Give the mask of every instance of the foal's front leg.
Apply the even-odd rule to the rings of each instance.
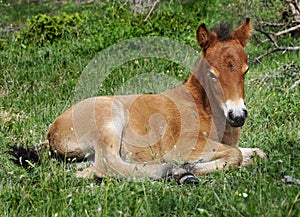
[[[253,156],[257,156],[261,158],[265,158],[265,153],[258,148],[239,148],[235,146],[231,146],[222,144],[208,139],[207,144],[208,146],[205,150],[216,150],[216,153],[203,153],[202,159],[208,156],[212,159],[205,162],[204,161],[200,161],[186,165],[185,168],[190,171],[196,175],[202,175],[210,173],[215,171],[224,169],[229,168],[234,168],[242,166],[246,166],[253,163]]]
[[[245,166],[253,164],[253,157],[257,156],[261,158],[265,158],[266,156],[266,155],[263,151],[258,148],[241,148],[239,147],[240,150],[242,154],[243,158],[242,166]]]
[[[188,170],[196,175],[204,175],[218,170],[222,170],[228,168],[234,168],[238,167],[242,165],[243,159],[242,153],[238,147],[234,146],[225,145],[208,139],[206,145],[205,151],[203,152],[200,160],[199,161],[187,164],[184,167]]]

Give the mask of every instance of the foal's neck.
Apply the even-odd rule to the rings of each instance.
[[[209,88],[204,89],[203,85],[207,85],[207,84],[204,78],[200,83],[200,76],[206,76],[205,72],[201,72],[197,67],[194,72],[184,84],[185,88],[186,88],[193,98],[197,106],[199,115],[205,118],[209,123],[213,123],[213,128],[212,132],[216,135],[210,135],[220,142],[224,144],[231,145],[236,145],[238,141],[240,134],[240,128],[234,128],[230,126],[225,117],[222,108],[218,104],[216,100],[212,97],[209,98],[206,92]]]

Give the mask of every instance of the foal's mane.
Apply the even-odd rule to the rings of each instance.
[[[217,35],[218,40],[222,41],[226,40],[230,40],[232,38],[231,36],[232,28],[232,24],[230,24],[222,22],[223,23],[220,23],[218,27],[213,28],[213,33],[214,31]]]

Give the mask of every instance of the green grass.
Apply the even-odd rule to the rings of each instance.
[[[196,49],[195,30],[200,23],[205,22],[210,28],[224,19],[232,20],[235,15],[225,10],[224,1],[191,1],[187,3],[173,1],[162,3],[148,21],[144,22],[146,15],[134,16],[128,6],[118,3],[101,2],[96,4],[77,5],[70,3],[65,4],[45,3],[12,3],[10,7],[2,7],[0,14],[2,26],[0,53],[0,153],[0,216],[300,216],[299,199],[300,186],[292,183],[288,184],[281,181],[286,175],[300,180],[300,133],[299,128],[300,106],[300,90],[299,85],[292,89],[289,88],[299,79],[299,52],[275,53],[263,59],[260,64],[254,63],[254,57],[267,50],[269,45],[259,45],[253,40],[248,44],[247,51],[250,56],[250,71],[247,75],[246,84],[246,101],[250,116],[243,130],[239,145],[243,147],[259,147],[267,153],[267,160],[257,160],[254,165],[246,168],[217,172],[200,178],[201,185],[195,186],[184,185],[180,186],[173,182],[146,180],[142,182],[131,182],[111,179],[97,180],[75,179],[73,175],[75,168],[70,164],[62,164],[45,157],[41,165],[34,165],[30,173],[16,166],[9,161],[10,156],[4,153],[8,149],[8,145],[19,145],[32,146],[44,139],[48,128],[54,119],[73,103],[76,85],[87,64],[102,51],[110,46],[131,38],[145,36],[161,36],[177,40]],[[99,88],[98,95],[117,94],[120,88],[139,75],[147,73],[162,73],[177,81],[184,81],[190,73],[182,65],[160,58],[141,58],[126,63],[112,71]],[[28,38],[26,42],[17,39],[20,29],[25,27],[27,18],[31,18],[39,13],[45,13],[51,16],[59,16],[64,13],[71,14],[79,13],[84,19],[73,32],[63,34],[59,39],[39,46]],[[235,21],[236,26],[245,17],[238,17]],[[152,93],[151,87],[140,90]],[[296,63],[291,67],[285,67],[293,61]],[[145,78],[146,85],[152,84]]]

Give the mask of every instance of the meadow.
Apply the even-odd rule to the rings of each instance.
[[[94,58],[126,40],[144,37],[154,37],[168,39],[184,45],[191,49],[191,60],[184,66],[186,50],[180,50],[176,53],[156,56],[145,55],[135,59],[130,56],[119,65],[110,59],[101,64],[112,66],[101,82],[96,81],[96,91],[85,88],[85,94],[102,95],[137,92],[152,93],[175,86],[187,78],[193,65],[194,49],[201,56],[195,37],[195,32],[199,24],[205,23],[210,29],[222,21],[233,22],[234,27],[240,24],[246,16],[250,17],[255,25],[256,20],[253,14],[270,15],[253,3],[251,7],[239,5],[241,14],[236,12],[234,1],[161,1],[150,14],[134,14],[128,3],[113,1],[86,3],[82,1],[73,2],[29,1],[11,1],[10,5],[0,0],[0,181],[0,216],[176,216],[300,216],[300,210],[300,127],[300,87],[297,82],[300,78],[300,51],[276,52],[265,57],[258,63],[255,58],[269,49],[269,44],[259,44],[255,39],[265,37],[254,31],[246,50],[249,55],[250,69],[246,78],[246,104],[249,111],[249,118],[243,127],[239,147],[258,147],[267,154],[266,160],[256,159],[254,165],[244,168],[216,172],[199,178],[200,185],[179,185],[175,182],[164,180],[156,181],[147,179],[142,182],[132,182],[107,178],[102,180],[94,179],[79,179],[74,177],[75,165],[68,163],[62,163],[50,158],[45,154],[40,165],[32,164],[29,170],[17,167],[9,160],[11,156],[6,153],[9,145],[23,145],[30,147],[44,140],[49,126],[56,117],[73,104],[78,93],[78,84]],[[280,40],[293,44],[300,44],[300,39],[286,35]],[[172,58],[181,60],[176,62]]]

